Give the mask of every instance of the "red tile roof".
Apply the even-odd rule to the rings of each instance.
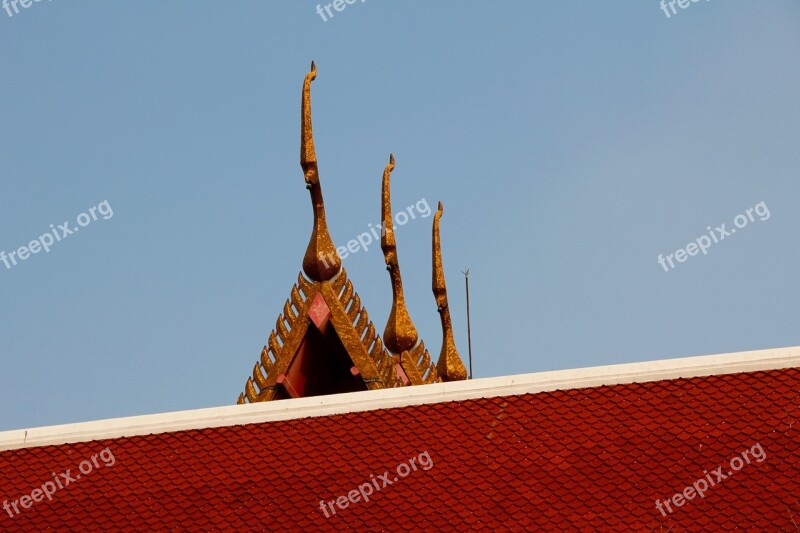
[[[760,531],[789,531],[800,525],[800,369],[792,368],[446,402],[248,425],[202,429],[0,452],[0,500],[16,500],[69,469],[75,478],[79,465],[108,446],[116,463],[108,467],[100,460],[94,470],[13,518],[0,508],[0,531],[81,530],[308,530],[515,530],[659,531],[752,529]],[[705,492],[662,516],[654,501],[669,499],[722,466],[724,475],[731,470],[730,461],[759,444],[767,459],[753,460]],[[331,501],[374,479],[378,487],[367,502],[357,501],[326,518],[319,500]],[[395,482],[398,467],[414,458],[417,468]],[[383,488],[378,478],[388,470],[390,485]]]

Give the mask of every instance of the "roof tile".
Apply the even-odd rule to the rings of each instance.
[[[313,530],[496,529],[512,531],[541,530],[726,530],[731,529],[792,530],[792,517],[800,523],[800,369],[785,369],[460,401],[232,427],[214,428],[0,452],[0,498],[13,502],[51,479],[54,472],[79,472],[79,465],[108,446],[114,455],[114,466],[101,466],[13,518],[0,510],[0,530],[20,531],[52,529],[111,530]],[[668,501],[720,466],[728,477],[664,515],[655,507],[655,500]],[[369,501],[356,501],[327,518],[320,507],[361,487],[373,487],[387,471],[392,482],[369,495]],[[767,459],[746,464],[732,474],[730,460],[758,443],[763,447]],[[405,478],[396,468],[416,459]],[[424,470],[424,451],[434,465]]]

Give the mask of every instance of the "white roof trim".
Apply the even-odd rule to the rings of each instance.
[[[800,347],[784,348],[566,370],[390,389],[323,396],[150,415],[12,431],[0,432],[0,451],[179,431],[259,423],[417,405],[491,397],[499,397],[549,391],[736,373],[800,367]]]

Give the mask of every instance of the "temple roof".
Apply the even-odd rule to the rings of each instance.
[[[58,474],[107,449],[114,454],[114,465],[99,468],[14,517],[0,511],[0,530],[82,529],[195,530],[406,530],[410,529],[575,530],[791,530],[800,513],[800,347],[406,387],[0,433],[0,498],[17,499]],[[662,515],[654,502],[667,500],[721,466],[725,467],[758,445],[764,459],[749,461],[698,497]],[[327,504],[389,473],[389,484],[331,514]]]
[[[302,263],[303,271],[298,277],[269,337],[237,403],[241,404],[369,390],[376,390],[467,379],[467,372],[455,346],[442,263],[439,227],[442,210],[441,202],[434,223],[432,257],[433,281],[432,288],[442,322],[442,348],[438,364],[434,365],[424,343],[420,339],[406,308],[394,232],[390,191],[390,175],[395,166],[394,156],[390,155],[382,180],[381,212],[383,220],[381,242],[393,292],[393,303],[382,340],[346,273],[329,233],[313,132],[311,105],[311,85],[318,75],[314,62],[304,78],[301,97],[300,162],[312,206],[313,223],[311,235]]]

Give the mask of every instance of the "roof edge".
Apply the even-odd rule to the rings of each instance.
[[[614,385],[800,367],[800,346],[783,348],[622,364],[451,382],[260,403],[175,412],[0,432],[0,451],[190,430],[194,430],[322,416],[445,402]]]

